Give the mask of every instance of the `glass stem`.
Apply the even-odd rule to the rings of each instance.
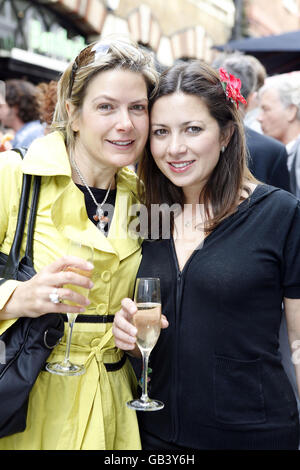
[[[74,324],[75,320],[68,320],[68,333],[67,340],[65,357],[63,363],[65,364],[69,364],[70,361],[69,360],[70,353],[71,341],[73,329]]]
[[[143,361],[143,371],[142,390],[142,394],[140,398],[140,400],[144,402],[148,402],[149,400],[147,388],[148,382],[148,365],[149,357],[150,353],[146,352],[144,352],[142,353]]]

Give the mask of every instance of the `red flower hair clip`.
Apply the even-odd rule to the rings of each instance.
[[[238,109],[239,106],[239,102],[244,103],[242,104],[247,104],[247,102],[240,92],[241,86],[241,80],[233,75],[232,74],[228,74],[226,70],[225,69],[221,67],[219,70],[219,74],[220,80],[227,98],[231,100],[231,102],[235,102],[237,106]]]

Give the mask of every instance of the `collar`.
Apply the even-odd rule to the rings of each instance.
[[[286,149],[288,153],[292,152],[293,148],[295,144],[300,138],[300,133],[295,139],[291,141],[287,144],[286,145]]]
[[[22,162],[21,167],[22,171],[27,174],[46,176],[62,175],[71,177],[71,169],[67,152],[63,136],[60,132],[56,131],[45,136],[35,139],[30,146]]]

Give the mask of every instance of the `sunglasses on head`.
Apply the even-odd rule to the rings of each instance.
[[[94,63],[102,56],[107,54],[111,45],[98,42],[94,46],[90,45],[83,49],[82,49],[73,62],[69,85],[69,93],[68,98],[72,97],[71,96],[75,78],[76,73],[79,68],[84,65],[90,65]],[[91,59],[92,56],[92,61]]]

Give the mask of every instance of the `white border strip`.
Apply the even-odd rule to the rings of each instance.
[[[68,62],[62,61],[38,54],[28,51],[17,48],[12,48],[11,51],[0,50],[0,57],[7,57],[24,62],[60,72],[64,72],[68,65]]]

